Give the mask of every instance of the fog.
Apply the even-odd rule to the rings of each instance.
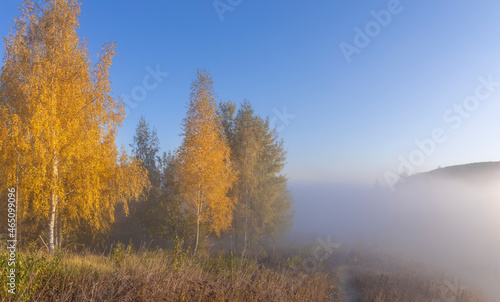
[[[315,236],[330,236],[342,242],[364,241],[374,243],[403,257],[425,262],[437,269],[458,277],[465,286],[477,287],[496,301],[500,300],[500,175],[493,173],[484,173],[478,177],[456,177],[428,174],[410,178],[398,185],[394,191],[378,186],[364,186],[327,184],[317,185],[292,184],[291,188],[295,199],[295,218],[292,233],[296,236],[307,234]]]

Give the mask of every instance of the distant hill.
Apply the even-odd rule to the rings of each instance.
[[[497,180],[500,181],[500,162],[481,162],[479,163],[474,163],[451,166],[440,168],[427,172],[416,174],[406,178],[404,183],[411,183],[415,181],[422,181],[428,179],[436,179],[436,178],[462,181],[469,182],[479,182],[483,183]]]

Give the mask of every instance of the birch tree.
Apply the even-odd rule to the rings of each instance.
[[[147,184],[147,173],[123,152],[118,153],[115,142],[116,132],[124,117],[124,108],[120,100],[112,98],[109,71],[115,51],[114,43],[104,45],[98,61],[92,66],[86,44],[75,32],[79,25],[80,4],[74,0],[56,0],[44,1],[40,4],[27,0],[21,5],[21,13],[5,42],[4,63],[0,77],[0,143],[1,165],[8,185],[18,185],[23,198],[19,201],[19,213],[25,217],[30,216],[48,224],[48,248],[52,253],[60,245],[63,238],[83,229],[96,236],[109,230],[116,202],[138,195]]]
[[[183,122],[183,141],[179,151],[179,190],[194,215],[196,219],[196,229],[194,253],[196,254],[199,242],[201,226],[205,226],[208,232],[218,235],[231,227],[234,206],[234,202],[227,194],[235,179],[234,171],[231,165],[229,147],[223,134],[223,130],[217,112],[217,106],[212,86],[213,85],[211,77],[206,71],[198,71],[195,81],[193,81],[187,115]]]

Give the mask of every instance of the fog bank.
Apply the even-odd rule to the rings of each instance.
[[[400,185],[393,191],[378,186],[366,187],[352,185],[314,185],[294,184],[290,185],[295,201],[295,216],[292,234],[298,235],[309,234],[316,236],[325,236],[329,235],[338,240],[350,242],[361,240],[373,243],[406,257],[426,262],[434,267],[456,276],[468,285],[478,287],[493,299],[500,301],[500,224],[500,178],[493,174],[486,177],[471,179],[456,178],[447,176],[429,174],[424,176],[410,178]]]

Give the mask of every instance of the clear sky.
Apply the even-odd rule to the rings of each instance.
[[[287,174],[292,182],[373,182],[387,171],[396,173],[404,158],[409,159],[417,147],[415,140],[431,139],[433,130],[440,128],[442,133],[436,137],[447,139],[425,152],[414,154],[415,171],[426,171],[437,167],[471,162],[500,160],[500,88],[490,81],[500,80],[500,18],[500,2],[494,0],[474,1],[398,1],[338,0],[298,1],[294,0],[256,1],[219,0],[220,5],[232,3],[231,11],[217,12],[212,0],[156,1],[83,0],[79,34],[87,37],[93,59],[104,42],[117,42],[117,52],[111,74],[114,94],[124,96],[141,91],[148,67],[169,73],[157,87],[148,91],[146,98],[130,110],[118,138],[118,143],[128,146],[132,139],[134,129],[141,114],[157,129],[163,151],[173,150],[180,145],[180,124],[185,113],[191,83],[198,68],[206,68],[213,76],[214,88],[220,99],[238,102],[248,99],[259,114],[274,117],[288,149]],[[21,0],[2,1],[0,12],[0,35],[7,35]],[[284,123],[275,112],[296,116]],[[460,112],[455,105],[467,104]],[[155,86],[150,77],[147,84]]]

